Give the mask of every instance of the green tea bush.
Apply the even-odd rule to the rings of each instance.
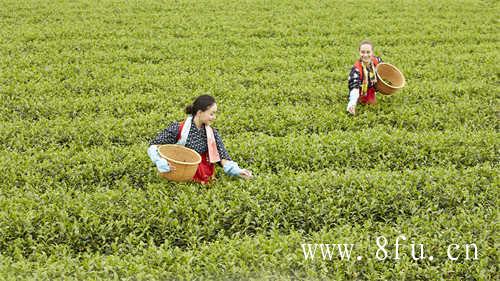
[[[495,76],[498,49],[497,20],[499,5],[492,1],[366,1],[362,2],[318,1],[221,1],[131,2],[97,1],[49,2],[5,0],[1,2],[0,21],[0,279],[179,280],[498,280],[498,260],[496,232],[498,197],[498,85]],[[162,181],[145,152],[150,140],[170,123],[184,119],[183,108],[198,95],[208,92],[216,97],[219,110],[216,125],[232,158],[255,175],[254,181],[231,179],[217,167],[217,179],[208,186]],[[375,54],[402,70],[408,84],[393,96],[378,96],[377,106],[359,106],[355,117],[346,114],[348,72],[357,56],[357,44],[366,37],[375,42]],[[355,244],[351,259],[323,259],[318,249],[314,259],[306,259],[301,244]],[[376,238],[387,238],[388,259],[378,260]],[[416,260],[411,257],[411,243],[425,245],[426,259]],[[464,245],[477,245],[478,259],[466,259]],[[401,259],[395,260],[395,240],[402,234],[408,238],[401,242]],[[457,244],[457,261],[448,258],[447,247]]]

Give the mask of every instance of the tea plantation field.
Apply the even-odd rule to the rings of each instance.
[[[499,148],[499,1],[422,1],[413,0],[321,1],[28,1],[0,0],[0,279],[5,280],[359,280],[498,280]],[[192,183],[177,184],[160,179],[146,153],[149,140],[173,121],[184,119],[184,106],[207,91],[217,99],[219,111],[216,124],[233,159],[256,175],[253,181],[228,178],[219,167],[216,181],[207,187]],[[408,86],[393,96],[379,96],[376,107],[357,106],[357,116],[346,114],[348,73],[357,56],[358,43],[367,37],[375,43],[375,53],[404,71]],[[353,245],[349,259],[335,250],[330,260],[324,244]]]

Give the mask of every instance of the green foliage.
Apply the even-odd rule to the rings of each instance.
[[[498,280],[498,260],[496,232],[498,197],[498,105],[497,26],[498,3],[491,1],[227,1],[123,2],[84,0],[67,2],[1,1],[0,19],[0,279],[13,280],[21,279],[228,280],[325,280]],[[219,104],[217,127],[233,159],[256,174],[254,181],[231,180],[218,168],[216,181],[207,187],[191,183],[177,184],[160,179],[146,154],[147,142],[172,121],[184,119],[183,109],[197,94],[212,92]],[[347,75],[357,55],[357,43],[368,36],[375,44],[375,53],[404,71],[408,85],[394,96],[378,96],[378,106],[359,106],[355,118],[346,114]],[[400,260],[375,260],[375,237],[382,235],[393,242],[400,233],[427,246],[437,260],[412,261],[407,251]],[[364,260],[305,260],[301,243],[355,243]],[[479,247],[479,260],[447,260],[447,245],[474,243]]]

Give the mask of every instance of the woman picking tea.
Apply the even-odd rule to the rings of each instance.
[[[360,58],[355,63],[350,71],[348,80],[349,96],[349,101],[347,107],[347,111],[354,116],[356,106],[358,101],[362,104],[376,104],[375,85],[377,81],[376,70],[377,65],[382,62],[382,59],[373,55],[373,44],[367,40],[363,40],[358,47]]]
[[[185,110],[187,117],[183,122],[174,122],[162,131],[150,142],[150,146],[147,151],[150,158],[157,168],[160,173],[167,173],[172,170],[167,161],[161,157],[158,151],[158,145],[169,144],[178,144],[194,150],[201,156],[201,161],[193,178],[194,181],[204,184],[208,183],[214,176],[216,163],[220,164],[223,168],[224,172],[230,176],[248,179],[252,178],[252,173],[248,170],[240,168],[236,162],[232,161],[228,153],[225,148],[218,131],[210,126],[216,120],[217,105],[214,98],[209,95],[200,95],[192,104],[187,106]]]

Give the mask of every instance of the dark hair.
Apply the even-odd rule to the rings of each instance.
[[[372,50],[374,49],[374,45],[373,44],[370,40],[366,39],[365,39],[361,41],[358,47],[358,51],[361,47],[361,46],[367,44],[371,46]]]
[[[215,100],[212,96],[208,95],[205,94],[200,96],[195,99],[193,103],[187,106],[185,110],[186,114],[188,114],[195,115],[198,111],[199,110],[204,111],[211,107],[215,102]]]

